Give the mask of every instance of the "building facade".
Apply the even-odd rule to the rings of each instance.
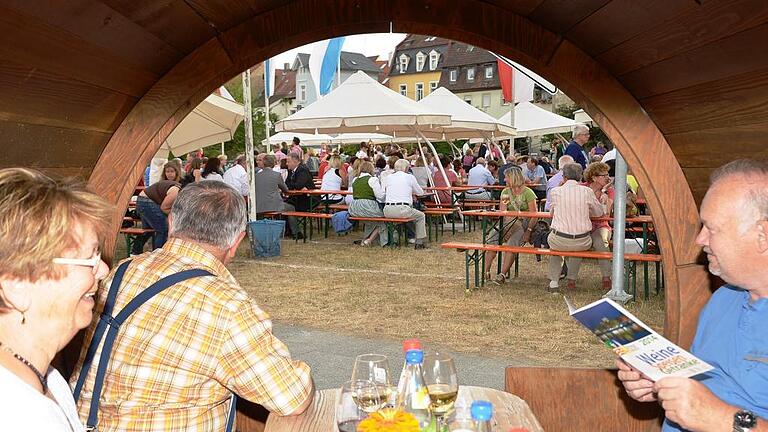
[[[432,91],[438,88],[442,70],[448,48],[452,41],[434,36],[414,35],[408,35],[396,48],[390,63],[389,78],[385,83],[389,88],[417,101],[428,95]]]
[[[282,69],[276,69],[273,84],[275,87],[273,94],[269,99],[270,112],[276,114],[278,119],[282,119],[296,112],[296,72],[287,62]]]
[[[296,71],[295,88],[295,109],[297,111],[309,105],[318,99],[314,82],[309,70],[309,61],[310,55],[305,53],[299,53],[296,57],[292,69]],[[379,82],[379,75],[381,70],[380,66],[376,65],[372,59],[367,57],[362,54],[342,51],[341,53],[339,66],[340,72],[339,76],[334,79],[331,87],[331,91],[352,75],[358,71],[362,71],[375,80]]]

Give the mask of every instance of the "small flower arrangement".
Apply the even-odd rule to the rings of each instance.
[[[390,408],[371,413],[367,418],[360,422],[357,429],[358,432],[419,432],[419,424],[415,417],[409,413]]]

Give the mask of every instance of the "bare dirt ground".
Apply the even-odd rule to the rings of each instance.
[[[512,359],[543,366],[604,367],[613,365],[613,354],[568,315],[562,296],[545,292],[547,256],[537,263],[534,256],[521,256],[520,276],[501,286],[490,283],[466,297],[464,293],[464,253],[439,249],[439,243],[445,241],[479,241],[480,234],[476,232],[451,236],[449,232],[428,250],[420,251],[404,247],[398,249],[366,248],[351,244],[362,235],[359,231],[340,238],[332,233],[326,241],[321,235],[306,244],[283,240],[281,257],[266,259],[249,259],[247,238],[229,268],[240,283],[276,321],[374,339],[401,340],[413,337],[460,352],[473,353],[495,358]],[[596,261],[584,260],[576,293],[569,296],[577,307],[599,299],[604,294]],[[663,331],[664,313],[664,295],[655,295],[652,288],[651,299],[631,302],[626,306],[630,311],[656,330]],[[638,292],[642,292],[642,272],[639,265]],[[656,286],[652,270],[651,287]]]

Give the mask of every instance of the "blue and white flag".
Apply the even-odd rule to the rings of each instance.
[[[273,62],[269,59],[264,60],[264,84],[265,100],[267,100],[274,94],[275,88],[276,83],[273,82],[274,78],[274,71]]]
[[[341,50],[345,39],[344,37],[335,38],[315,43],[312,54],[310,55],[309,64],[310,74],[314,82],[317,95],[323,96],[329,93],[332,87],[333,81],[339,66]]]

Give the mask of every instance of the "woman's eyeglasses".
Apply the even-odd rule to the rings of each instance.
[[[101,261],[101,251],[96,251],[94,256],[90,258],[86,259],[68,258],[53,258],[53,262],[56,264],[72,265],[83,266],[92,268],[92,272],[95,276],[98,271],[99,265]]]

